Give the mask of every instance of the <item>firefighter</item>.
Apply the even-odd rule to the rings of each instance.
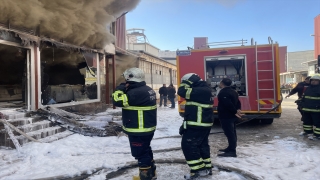
[[[315,135],[316,138],[320,139],[320,82],[320,75],[318,74],[313,76],[310,79],[310,86],[306,89],[302,98],[302,102],[303,120],[304,120],[303,125],[304,131],[309,137],[309,139],[313,139]],[[314,128],[313,126],[315,126],[315,130]],[[312,132],[313,134],[314,136],[312,136]]]
[[[297,104],[298,105],[297,108],[302,116],[301,103],[301,99],[303,94],[306,89],[310,84],[310,80],[311,76],[309,76],[305,78],[305,81],[298,83],[290,92],[285,98],[287,98],[297,93],[298,95],[298,100],[295,101]],[[301,116],[301,121],[303,121],[303,119]]]
[[[123,73],[126,83],[120,84],[112,95],[113,99],[113,104],[118,107],[122,107],[122,116],[123,130],[128,136],[130,144],[131,152],[132,156],[138,160],[139,171],[139,175],[141,180],[149,180],[156,179],[156,167],[153,158],[153,153],[150,144],[155,132],[157,121],[156,92],[153,89],[146,85],[144,72],[138,68],[130,68]]]
[[[208,138],[211,128],[213,124],[213,98],[211,93],[211,89],[206,82],[201,79],[197,74],[193,73],[188,73],[183,76],[181,80],[181,84],[178,90],[178,95],[182,97],[186,100],[184,120],[182,125],[179,130],[179,134],[182,135],[182,140],[181,145],[183,153],[188,164],[190,168],[190,174],[185,175],[185,179],[195,179],[201,176],[212,175],[212,168],[210,156],[210,148],[208,144]]]

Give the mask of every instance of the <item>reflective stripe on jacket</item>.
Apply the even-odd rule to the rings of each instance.
[[[302,109],[303,111],[312,112],[320,112],[320,85],[314,86],[312,85],[307,88],[306,89],[302,98]]]
[[[156,128],[157,120],[156,93],[150,87],[146,86],[145,82],[138,83],[134,83],[130,84],[129,88],[124,92],[120,90],[116,90],[112,95],[113,99],[113,103],[115,106],[122,107],[122,117],[123,129],[126,134],[131,135],[139,136],[154,133]]]
[[[210,128],[213,124],[213,100],[210,87],[203,81],[198,81],[200,82],[193,83],[189,82],[185,82],[181,83],[179,88],[178,91],[178,95],[186,99],[184,118],[184,127],[187,128],[189,127],[194,128]]]

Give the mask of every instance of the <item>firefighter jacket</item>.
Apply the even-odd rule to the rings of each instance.
[[[223,87],[225,88],[221,89],[218,95],[218,109],[217,107],[218,115],[219,119],[225,119],[238,118],[234,115],[238,112],[236,111],[241,109],[241,104],[238,98],[238,93],[230,87]]]
[[[128,89],[123,85],[118,86],[115,91],[112,95],[113,100],[113,104],[118,107],[122,107],[122,117],[123,129],[126,134],[131,135],[138,136],[142,136],[154,133],[156,128],[157,120],[156,93],[153,89],[146,85],[145,81],[140,82],[130,82]]]
[[[290,96],[296,93],[298,93],[298,97],[299,99],[303,97],[302,96],[304,92],[309,85],[309,84],[305,82],[301,82],[297,84],[295,88],[293,88],[289,94]]]
[[[320,112],[320,85],[315,85],[317,86],[311,85],[305,90],[302,100],[302,110],[308,112]]]
[[[183,81],[180,85],[179,89],[178,90],[178,95],[186,99],[184,118],[184,129],[191,128],[199,128],[197,129],[210,128],[213,124],[213,98],[211,92],[211,88],[204,81],[200,81],[193,83],[189,81]]]

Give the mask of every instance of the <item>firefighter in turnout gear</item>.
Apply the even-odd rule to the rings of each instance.
[[[309,87],[310,83],[310,80],[311,76],[309,76],[305,78],[305,81],[298,83],[290,92],[285,98],[287,98],[297,93],[298,97],[298,100],[295,101],[298,106],[297,108],[302,116],[303,112],[302,111],[301,104],[302,96],[307,87]],[[303,119],[301,116],[301,121],[303,121]]]
[[[126,83],[120,84],[112,95],[113,100],[113,104],[118,107],[122,107],[122,116],[123,130],[128,136],[130,144],[131,149],[131,153],[133,157],[138,160],[139,170],[139,176],[141,180],[151,180],[156,179],[156,167],[154,163],[152,150],[150,144],[155,132],[157,121],[156,92],[153,89],[146,85],[144,72],[138,68],[130,68],[123,73]]]
[[[212,168],[210,156],[210,148],[208,144],[208,138],[211,128],[213,124],[213,99],[210,88],[205,81],[203,81],[197,74],[193,73],[188,73],[182,77],[180,86],[178,90],[178,95],[182,97],[186,100],[185,109],[184,120],[182,125],[180,128],[179,133],[182,137],[181,147],[186,160],[191,170],[189,174],[185,176],[185,179],[196,179],[201,176],[205,176],[212,173]]]
[[[312,133],[316,138],[320,139],[320,75],[318,74],[319,75],[315,75],[310,78],[310,85],[305,91],[302,100],[303,122],[304,120],[303,126],[305,134],[309,134],[309,139],[313,139]]]

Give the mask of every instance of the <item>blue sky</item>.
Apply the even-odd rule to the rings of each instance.
[[[252,37],[259,44],[267,44],[269,36],[281,46],[288,46],[288,52],[297,51],[314,50],[314,37],[309,35],[314,33],[314,18],[320,14],[320,0],[141,0],[140,4],[133,10],[127,14],[127,29],[134,28],[140,28],[145,29],[145,33],[150,43],[162,50],[171,50],[184,49],[188,46],[193,47],[193,37],[208,37],[208,42],[217,42],[243,39],[248,40],[248,46]]]

